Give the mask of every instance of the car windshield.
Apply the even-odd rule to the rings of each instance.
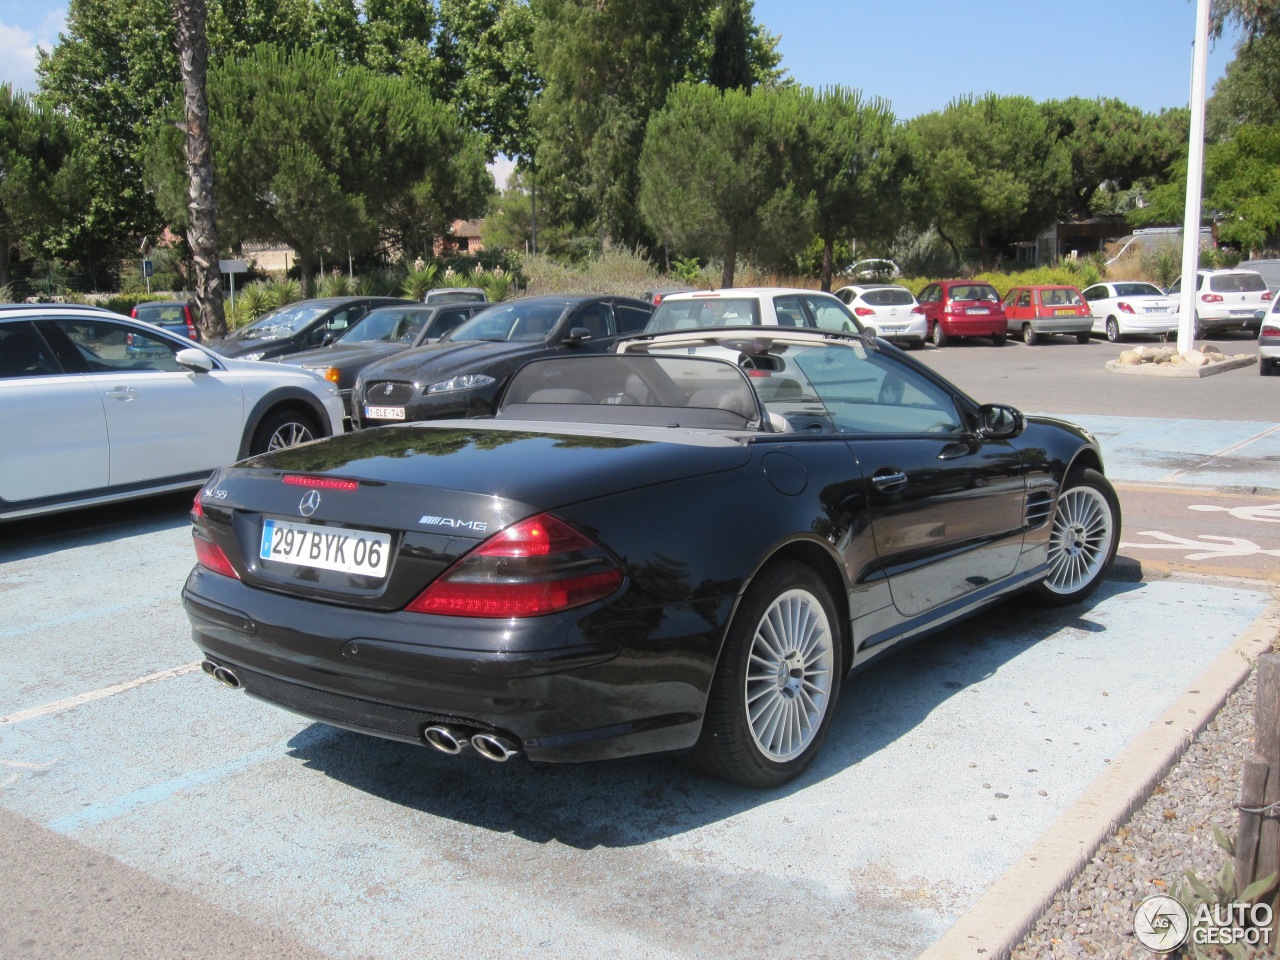
[[[482,311],[452,331],[445,339],[452,341],[542,341],[546,339],[565,310],[566,304],[562,302],[515,302],[499,305]]]
[[[949,296],[951,300],[972,301],[984,301],[999,302],[999,297],[994,287],[984,284],[963,284],[950,287]]]
[[[237,340],[270,340],[290,336],[304,328],[307,324],[327,311],[330,307],[323,305],[287,305],[263,316],[250,324],[240,328],[230,335],[228,339]]]
[[[412,343],[432,315],[432,311],[400,308],[383,308],[372,311],[349,328],[337,341],[344,344],[375,342],[389,342]]]
[[[1215,292],[1261,292],[1267,289],[1266,283],[1260,275],[1253,273],[1235,273],[1210,276],[1209,289]]]
[[[135,318],[150,323],[160,325],[168,325],[185,324],[187,319],[185,309],[181,304],[138,304],[135,308]]]
[[[1152,284],[1139,282],[1119,283],[1114,285],[1115,293],[1117,297],[1152,296],[1164,296],[1164,292]]]
[[[664,299],[646,326],[645,333],[671,332],[685,329],[727,327],[760,324],[759,304],[755,298],[732,297],[708,297],[691,299]]]
[[[887,306],[910,305],[915,303],[915,299],[908,289],[902,288],[884,288],[864,291],[860,298],[865,303],[872,306]]]

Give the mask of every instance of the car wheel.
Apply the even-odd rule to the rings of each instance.
[[[992,335],[992,342],[995,347],[1004,346],[1007,340],[1007,334],[1003,333]]]
[[[272,452],[316,439],[320,433],[313,419],[306,414],[290,410],[282,410],[268,416],[259,424],[250,447],[250,455]]]
[[[1264,377],[1272,374],[1275,362],[1274,360],[1260,356],[1259,361],[1259,374]]]
[[[1193,318],[1192,339],[1203,339],[1205,336],[1205,332],[1198,314],[1194,314]]]
[[[1109,317],[1106,322],[1106,336],[1109,342],[1115,343],[1120,342],[1122,338],[1118,322],[1114,317]]]
[[[1080,332],[1076,334],[1076,340],[1078,344],[1089,344],[1091,341],[1091,336],[1089,332]]]
[[[1022,330],[1022,337],[1025,344],[1029,346],[1033,346],[1037,344],[1039,337],[1031,324],[1024,324]]]
[[[938,348],[944,347],[947,342],[947,335],[939,322],[933,326],[930,332],[930,339],[933,345]]]
[[[691,763],[701,772],[752,787],[774,787],[792,780],[809,765],[820,748],[833,718],[843,669],[840,627],[827,585],[809,566],[786,560],[765,570],[749,588],[729,629],[708,698],[701,735],[690,756]]]
[[[1043,605],[1054,606],[1070,604],[1084,599],[1097,588],[1115,556],[1119,540],[1121,521],[1119,501],[1109,481],[1098,471],[1086,468],[1072,471],[1067,477],[1059,494],[1049,539],[1049,571],[1046,577],[1032,589],[1032,597]]]

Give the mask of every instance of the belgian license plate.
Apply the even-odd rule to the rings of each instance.
[[[364,408],[365,417],[371,419],[394,420],[405,420],[405,407],[383,406],[374,406],[366,405]]]
[[[1148,307],[1144,308],[1146,313],[1151,314],[1160,314],[1169,313],[1168,308],[1164,307]]]
[[[886,332],[893,333],[901,332],[904,328],[904,326],[900,324],[885,324],[882,329]]]
[[[267,518],[263,524],[259,555],[261,559],[308,567],[381,578],[387,571],[390,540],[389,534],[346,528],[326,527]]]
[[[967,308],[965,312],[968,314],[989,314],[989,308],[979,307],[974,308]]]
[[[1242,310],[1238,309],[1234,309],[1230,311],[1231,315],[1236,316],[1250,316],[1254,311],[1250,309],[1246,309]]]

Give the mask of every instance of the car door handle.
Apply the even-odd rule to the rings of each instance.
[[[871,480],[873,485],[877,490],[884,491],[906,484],[908,479],[906,473],[895,470],[891,472],[879,472],[872,476]]]
[[[139,392],[136,388],[128,387],[114,387],[106,391],[106,396],[115,399],[127,402],[135,398]]]

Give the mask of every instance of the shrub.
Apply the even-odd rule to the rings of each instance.
[[[265,283],[265,288],[269,295],[272,309],[303,299],[301,283],[293,278],[283,280],[270,280]]]
[[[425,263],[420,259],[409,266],[404,279],[400,286],[400,292],[405,298],[421,302],[429,290],[438,285],[440,269],[436,262]]]
[[[349,296],[353,294],[354,285],[348,275],[337,270],[334,271],[320,278],[316,286],[316,297],[338,297]]]
[[[14,288],[12,283],[0,286],[0,303],[11,303],[15,302]]]

